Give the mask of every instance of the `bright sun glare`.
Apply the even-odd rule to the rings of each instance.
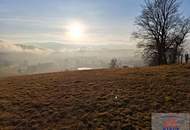
[[[72,40],[77,40],[81,39],[84,35],[85,31],[85,28],[83,24],[75,22],[76,23],[70,23],[72,24],[68,25],[67,29],[69,36]]]

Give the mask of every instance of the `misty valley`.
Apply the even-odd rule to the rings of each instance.
[[[55,43],[37,43],[32,45],[28,44],[12,44],[8,43],[0,42],[0,68],[1,76],[8,76],[17,75],[30,74],[61,71],[75,70],[79,70],[87,68],[95,69],[106,68],[110,68],[110,62],[112,58],[116,58],[120,67],[127,66],[129,67],[142,66],[142,61],[140,55],[137,53],[135,53],[135,50],[130,48],[130,50],[128,46],[122,44],[118,45],[107,46],[106,44],[96,45],[83,44],[78,45]],[[50,46],[53,45],[54,47]]]

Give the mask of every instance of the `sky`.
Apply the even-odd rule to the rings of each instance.
[[[120,43],[133,44],[134,40],[131,38],[131,34],[136,28],[134,23],[135,19],[140,13],[142,9],[141,6],[144,0],[0,0],[0,40],[24,43],[31,42],[49,42],[72,43],[87,43],[91,44],[104,43]],[[185,16],[190,16],[190,0],[182,0],[181,10]],[[71,32],[71,36],[66,35],[69,32]],[[77,27],[74,26],[78,23]],[[76,38],[76,36],[79,37],[81,38]]]

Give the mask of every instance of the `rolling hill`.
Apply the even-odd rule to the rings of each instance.
[[[24,76],[10,77],[0,79],[0,129],[5,130],[133,130],[138,129],[147,130],[151,128],[151,113],[158,112],[179,112],[186,113],[190,112],[190,65],[174,65],[170,66],[150,67],[127,69],[106,69],[98,70],[76,71],[71,71]]]

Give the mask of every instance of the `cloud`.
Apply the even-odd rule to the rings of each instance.
[[[24,18],[20,18],[16,17],[18,18],[10,17],[12,18],[6,17],[2,17],[1,16],[0,21],[4,21],[8,22],[6,21],[13,22],[20,22],[24,23],[22,22],[33,23],[45,23],[45,21],[33,19],[30,19],[26,18],[28,19]]]
[[[39,54],[49,54],[53,52],[53,50],[49,49],[39,48],[34,46],[30,46],[21,44],[16,44],[2,41],[1,39],[0,42],[0,52],[3,53],[14,53],[12,52],[16,53],[14,52],[19,53],[24,53]]]

